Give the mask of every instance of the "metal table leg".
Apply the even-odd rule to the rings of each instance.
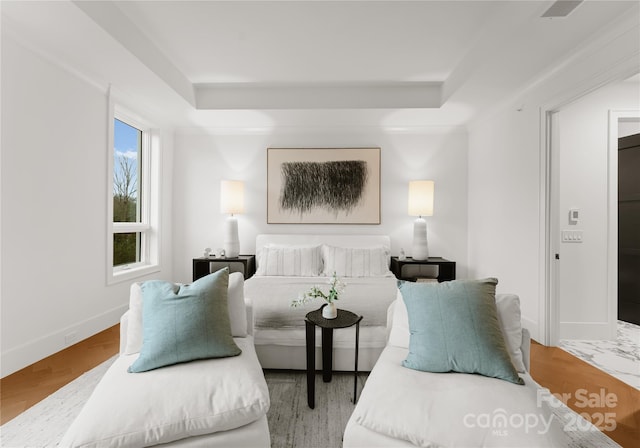
[[[357,401],[357,392],[358,370],[358,362],[359,340],[359,327],[360,323],[359,320],[356,324],[356,334],[355,353],[355,357],[354,380],[354,394],[353,403],[355,404]]]
[[[323,382],[330,382],[332,378],[332,370],[333,336],[333,328],[322,328],[322,349],[323,371]]]
[[[305,320],[306,336],[306,346],[307,368],[307,388],[308,406],[313,410],[315,406],[315,326],[311,321]]]

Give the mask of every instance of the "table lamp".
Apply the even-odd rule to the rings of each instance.
[[[412,258],[415,260],[427,260],[429,256],[428,252],[427,231],[427,227],[426,222],[423,216],[433,216],[434,192],[434,181],[428,180],[420,180],[409,182],[408,209],[408,215],[418,217],[414,223],[414,227],[412,249]]]
[[[239,214],[244,212],[244,185],[242,181],[226,180],[221,181],[220,195],[221,213],[229,214],[226,224],[223,247],[227,258],[236,258],[239,254],[239,247],[238,226],[237,219],[233,214]]]

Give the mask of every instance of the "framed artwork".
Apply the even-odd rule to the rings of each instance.
[[[272,224],[380,224],[380,148],[267,148],[267,223]]]

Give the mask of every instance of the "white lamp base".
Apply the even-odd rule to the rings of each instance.
[[[428,251],[427,232],[427,228],[426,221],[420,217],[415,220],[414,225],[413,239],[412,252],[412,258],[415,260],[422,261],[427,260],[429,256]]]
[[[233,216],[229,216],[226,222],[225,235],[223,247],[227,258],[234,258],[238,257],[239,253],[239,247],[238,226],[237,219]]]

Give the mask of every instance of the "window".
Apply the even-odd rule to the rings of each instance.
[[[109,283],[126,280],[158,270],[158,231],[157,208],[159,192],[157,152],[157,139],[149,126],[118,108],[114,108],[110,146],[111,152],[111,161],[109,179],[109,214],[108,257]]]
[[[140,183],[142,176],[140,171],[143,161],[142,149],[143,131],[115,117],[114,122],[113,199],[113,220],[114,224],[113,247],[113,267],[125,266],[141,262],[142,233],[148,229],[142,219],[141,212],[144,198]],[[139,232],[128,232],[130,223],[143,224]]]

